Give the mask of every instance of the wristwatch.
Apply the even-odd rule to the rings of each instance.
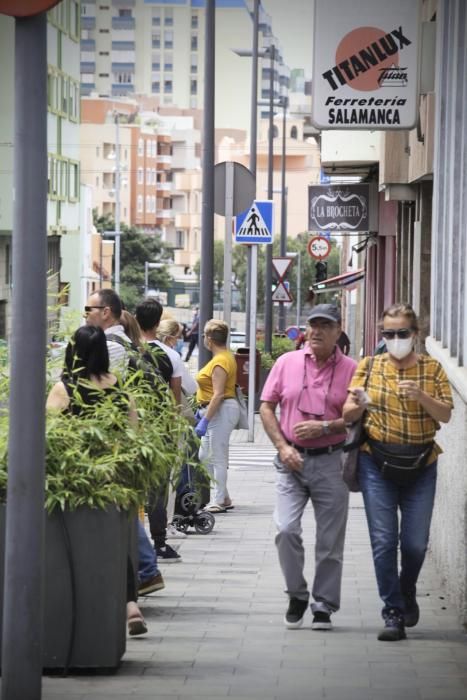
[[[328,421],[323,421],[322,424],[323,430],[323,434],[326,435],[330,434],[331,430],[330,431],[330,426]]]

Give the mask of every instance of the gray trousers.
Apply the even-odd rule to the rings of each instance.
[[[222,505],[229,496],[227,488],[227,481],[229,454],[229,440],[232,432],[238,423],[240,410],[238,401],[233,398],[224,400],[210,422],[205,436],[201,438],[201,444],[199,452],[200,461],[204,463],[213,480],[211,484],[210,503]],[[203,414],[207,411],[204,409]]]
[[[348,511],[349,491],[342,478],[341,465],[341,450],[329,454],[319,455],[315,457],[304,455],[303,469],[299,472],[293,472],[287,469],[276,456],[274,463],[276,470],[276,505],[274,517],[278,532],[275,540],[278,552],[280,565],[286,582],[286,591],[289,596],[304,600],[309,600],[308,584],[304,577],[305,554],[303,545],[301,519],[308,500],[312,502],[316,524],[315,555],[315,573],[312,591],[313,602],[311,606],[313,611],[335,612],[339,610],[343,561],[343,552]]]

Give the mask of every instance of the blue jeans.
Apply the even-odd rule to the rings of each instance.
[[[147,535],[144,527],[139,518],[137,519],[138,525],[138,579],[139,583],[150,579],[160,573],[157,566],[157,555]]]
[[[425,468],[415,482],[408,486],[400,486],[384,478],[369,453],[361,453],[359,457],[359,480],[362,491],[368,525],[379,594],[384,603],[383,618],[391,608],[404,612],[404,596],[415,596],[417,580],[424,561],[427,548],[436,486],[437,461]],[[398,547],[400,541],[400,575],[398,571]],[[400,528],[398,517],[398,510],[400,510]]]

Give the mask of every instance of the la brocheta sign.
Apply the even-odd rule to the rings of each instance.
[[[417,0],[360,0],[357,12],[353,3],[343,3],[339,0],[315,0],[313,77],[312,84],[312,120],[317,127],[323,129],[407,129],[415,126],[417,110],[418,42],[419,28],[419,4]]]

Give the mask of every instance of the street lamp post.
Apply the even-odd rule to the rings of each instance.
[[[295,252],[287,252],[286,256],[290,258],[297,258],[297,281],[296,304],[296,324],[299,328],[300,324],[301,306],[301,251]]]
[[[281,98],[283,110],[282,141],[281,174],[281,219],[280,242],[280,257],[286,257],[287,237],[287,198],[286,177],[286,114],[288,103],[287,96]],[[279,331],[285,331],[286,313],[286,309],[285,304],[280,304],[279,311]]]
[[[272,262],[273,256],[272,245],[267,245],[266,250],[265,273],[265,299],[264,346],[265,352],[270,353],[272,349],[272,326],[273,322],[272,285]],[[275,47],[273,44],[269,47],[270,61],[269,102],[269,122],[268,145],[268,179],[267,196],[269,200],[273,200],[273,152],[274,144],[273,140],[274,136],[274,75]]]
[[[156,262],[145,261],[145,271],[144,294],[146,298],[148,295],[149,279],[149,269],[158,269],[164,267],[164,263]]]
[[[117,112],[115,115],[116,134],[115,151],[115,164],[116,168],[115,175],[115,264],[114,285],[117,295],[120,291],[120,244],[121,240],[120,223],[120,188],[121,184],[120,179],[120,143],[119,120],[119,116]]]

